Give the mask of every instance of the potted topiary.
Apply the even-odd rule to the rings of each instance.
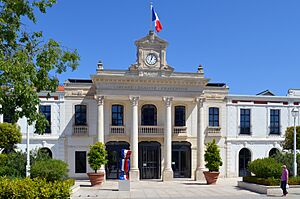
[[[106,160],[107,154],[107,153],[105,149],[105,145],[104,144],[100,142],[96,142],[95,144],[90,146],[90,150],[87,155],[88,155],[88,162],[90,166],[95,172],[89,173],[86,174],[88,175],[92,186],[99,185],[100,185],[103,183],[104,179],[104,172],[97,172],[101,167],[101,166],[106,164],[107,162],[107,158]]]
[[[220,154],[220,150],[214,138],[213,141],[206,144],[206,150],[204,156],[206,164],[205,166],[209,169],[209,171],[205,171],[203,172],[207,182],[207,184],[216,184],[216,182],[218,178],[220,172],[219,171],[219,167],[222,166],[222,162]]]

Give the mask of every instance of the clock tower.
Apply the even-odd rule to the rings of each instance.
[[[147,36],[136,41],[135,40],[135,44],[137,47],[137,59],[136,63],[130,66],[129,70],[132,71],[139,71],[140,74],[143,74],[143,72],[151,73],[152,72],[162,74],[160,75],[165,74],[173,72],[174,69],[168,65],[167,66],[166,57],[166,48],[169,44],[164,40],[160,38],[151,30],[150,30],[148,35]]]

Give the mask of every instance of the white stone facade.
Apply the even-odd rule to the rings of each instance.
[[[288,96],[283,97],[264,95],[254,96],[228,95],[228,87],[224,84],[210,83],[205,76],[201,65],[196,73],[183,73],[175,72],[173,68],[166,63],[166,48],[168,43],[151,32],[145,37],[136,41],[137,51],[137,63],[130,66],[128,70],[105,70],[102,63],[98,63],[97,73],[91,76],[91,80],[77,80],[73,79],[65,81],[64,90],[53,93],[49,99],[45,99],[46,92],[41,94],[42,105],[51,105],[51,134],[39,135],[33,133],[33,127],[29,125],[31,149],[45,147],[51,150],[54,158],[66,161],[69,165],[69,176],[77,178],[87,178],[86,172],[91,172],[85,157],[84,163],[76,160],[76,153],[82,157],[88,152],[89,146],[97,141],[101,141],[107,144],[114,143],[127,143],[132,151],[130,176],[133,181],[149,177],[141,167],[151,163],[142,161],[144,152],[139,151],[141,146],[147,148],[148,144],[155,143],[159,145],[159,149],[156,153],[158,159],[154,176],[150,177],[166,180],[171,180],[176,177],[186,177],[198,180],[203,180],[202,172],[205,168],[204,157],[205,143],[215,139],[221,150],[223,165],[220,169],[220,176],[225,177],[235,177],[239,175],[239,153],[242,148],[248,148],[251,153],[251,160],[268,156],[272,147],[281,150],[281,143],[284,138],[284,132],[287,127],[292,125],[291,109],[295,106],[299,106],[300,98],[300,90],[294,89],[289,90]],[[251,135],[240,135],[240,109],[251,109]],[[156,109],[156,125],[142,125],[142,109],[143,105],[154,105]],[[269,135],[270,109],[280,109],[280,135]],[[123,125],[112,125],[112,105],[123,105]],[[86,124],[78,126],[75,122],[75,105],[86,105]],[[175,106],[185,107],[185,126],[175,126]],[[18,123],[21,127],[23,138],[22,144],[17,145],[20,149],[26,150],[26,120],[22,118]],[[210,126],[209,112],[210,108],[216,108],[218,112],[217,126]],[[76,164],[86,165],[85,172],[75,172]],[[179,162],[176,158],[187,160],[178,166]],[[180,171],[174,171],[175,166]],[[4,118],[0,116],[0,122]]]
[[[277,96],[259,95],[255,96],[233,95],[226,96],[227,102],[227,133],[226,137],[227,163],[227,170],[226,172],[228,177],[234,177],[239,175],[239,153],[241,149],[245,148],[249,150],[251,154],[251,160],[254,160],[258,158],[269,157],[270,150],[275,149],[282,150],[281,144],[285,137],[285,132],[286,128],[293,125],[293,118],[291,112],[292,108],[299,107],[299,102],[300,98],[296,94],[296,90],[289,90],[289,95],[285,96]],[[249,135],[244,135],[240,133],[240,119],[241,109],[248,109],[252,112],[250,118],[251,130]],[[278,134],[270,134],[271,110],[278,110],[280,113],[280,125]],[[296,124],[299,125],[299,116]],[[295,93],[292,96],[291,93]]]

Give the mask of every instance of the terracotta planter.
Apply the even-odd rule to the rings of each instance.
[[[203,172],[207,182],[207,184],[216,184],[218,177],[220,172],[213,172],[205,171]]]
[[[87,173],[87,175],[88,175],[92,186],[102,185],[101,184],[103,183],[104,179],[104,172],[101,172],[97,173]]]

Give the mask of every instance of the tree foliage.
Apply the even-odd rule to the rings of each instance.
[[[15,144],[20,143],[22,138],[21,134],[20,127],[15,124],[5,123],[0,123],[0,149],[2,149],[7,152],[8,152],[12,151],[15,147]]]
[[[294,141],[294,127],[288,127],[286,130],[285,139],[283,144],[283,148],[286,149],[293,149],[294,143],[293,145]],[[296,148],[299,149],[300,149],[300,126],[297,126],[296,129]]]
[[[68,178],[68,164],[61,160],[49,159],[45,159],[43,160],[39,160],[34,163],[31,167],[31,178],[35,178],[37,177],[44,178],[48,181],[55,181],[60,180],[60,181],[64,180]]]
[[[205,161],[208,162],[204,165],[210,170],[208,171],[219,171],[219,167],[222,166],[222,162],[220,154],[220,150],[214,138],[213,141],[206,144],[206,150],[204,155]]]
[[[281,163],[281,165],[286,165],[288,170],[289,170],[289,173],[291,176],[294,175],[293,166],[294,159],[294,155],[295,154],[287,152],[289,153],[277,153],[276,155],[272,156],[277,162]],[[300,154],[297,154],[297,166],[298,164],[297,169],[297,173],[299,176],[300,172]]]
[[[36,129],[37,133],[42,133],[48,123],[44,116],[36,110],[39,104],[38,92],[45,91],[54,92],[59,84],[57,74],[67,71],[68,67],[74,70],[78,67],[79,56],[76,50],[72,51],[64,47],[58,42],[52,39],[46,41],[41,32],[30,32],[25,30],[26,25],[24,23],[25,20],[35,23],[37,21],[35,12],[46,13],[47,8],[52,7],[56,2],[56,0],[0,0],[0,106],[0,114],[5,114],[11,117],[13,123],[17,122],[19,118],[26,117],[29,125],[36,121]]]
[[[14,153],[4,154],[0,154],[0,176],[6,176],[12,178],[23,178],[25,177],[26,165],[26,154],[21,152],[16,152]]]
[[[256,177],[265,178],[273,177],[274,178],[279,178],[281,174],[281,168],[282,164],[277,161],[273,158],[268,157],[268,158],[257,159],[249,163],[247,168],[251,173],[255,174]]]
[[[106,160],[107,155],[107,151],[105,149],[105,145],[103,143],[99,142],[98,142],[93,145],[90,146],[90,150],[87,155],[88,155],[88,161],[90,166],[95,172],[95,173],[100,169],[101,165],[103,165],[107,163],[107,158]]]

